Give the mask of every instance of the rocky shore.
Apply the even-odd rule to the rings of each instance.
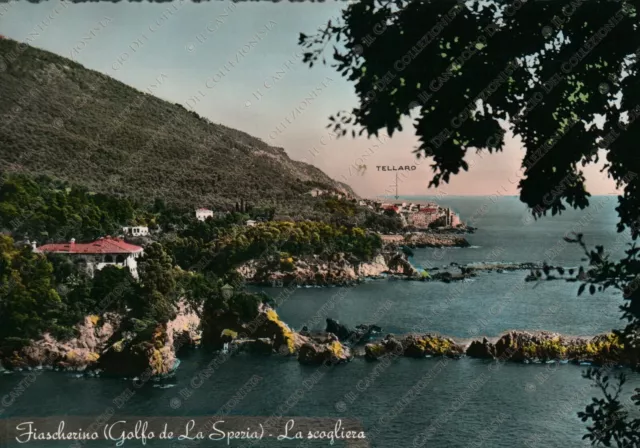
[[[444,228],[437,228],[428,230],[427,233],[440,234],[473,234],[478,228],[471,226],[462,226],[453,228],[452,227]]]
[[[347,345],[343,344],[335,334],[328,332],[323,332],[312,334],[307,331],[295,332],[285,323],[281,320],[275,310],[266,305],[261,304],[255,317],[248,322],[238,319],[237,315],[226,313],[210,316],[203,322],[203,345],[208,348],[220,351],[226,355],[243,353],[260,354],[268,355],[273,354],[290,357],[296,357],[299,362],[307,365],[328,363],[337,364],[350,361],[354,355],[352,351]]]
[[[353,257],[348,257],[340,253],[334,255],[331,261],[319,256],[297,257],[293,258],[290,265],[284,266],[280,263],[263,259],[246,262],[237,269],[248,283],[263,286],[287,286],[293,284],[301,286],[349,286],[357,284],[368,278],[383,278],[388,275],[412,278],[420,277],[418,270],[407,260],[407,256],[401,252],[391,250],[386,251],[367,262],[363,262]]]
[[[60,371],[86,372],[95,375],[135,376],[144,374],[148,377],[159,377],[171,375],[179,363],[175,354],[182,348],[200,344],[200,320],[196,313],[189,310],[184,302],[180,302],[178,316],[167,324],[144,330],[138,333],[122,329],[122,317],[113,313],[86,316],[83,322],[76,326],[76,337],[60,342],[50,334],[46,334],[40,339],[23,346],[16,346],[6,340],[0,348],[0,367],[10,370],[50,369]]]
[[[469,247],[470,243],[462,236],[456,233],[413,232],[402,235],[380,235],[385,248],[397,248],[403,246],[413,248],[422,248],[463,247]]]
[[[230,356],[239,354],[284,356],[294,358],[302,365],[339,364],[348,362],[359,356],[371,361],[392,357],[422,358],[439,357],[459,358],[464,357],[525,363],[573,363],[583,365],[637,366],[640,361],[639,351],[626,347],[621,336],[611,333],[588,337],[574,337],[548,332],[510,331],[492,339],[460,340],[432,333],[396,335],[389,334],[379,340],[372,340],[383,330],[375,325],[360,325],[352,328],[328,318],[325,331],[310,331],[306,327],[296,332],[280,319],[276,311],[262,303],[251,320],[229,312],[205,313],[201,323],[197,314],[182,306],[178,317],[164,326],[154,328],[152,334],[132,334],[119,330],[120,320],[117,315],[89,316],[78,327],[78,337],[61,343],[48,335],[18,350],[12,350],[6,345],[0,348],[0,359],[3,368],[13,370],[49,369],[53,370],[83,372],[93,376],[103,373],[120,376],[164,377],[173,374],[179,363],[176,354],[181,349],[201,345],[206,349],[216,351],[222,356]]]
[[[459,281],[475,277],[481,272],[502,273],[523,270],[529,270],[530,272],[525,279],[526,282],[554,280],[576,281],[572,277],[578,269],[572,268],[564,268],[529,262],[519,263],[508,263],[492,262],[490,263],[476,263],[465,265],[460,265],[456,263],[441,268],[437,267],[430,268],[429,277],[423,276],[414,276],[408,279],[414,280],[431,281],[442,281],[446,282]]]
[[[270,337],[264,337],[265,333],[252,331],[252,324],[241,326],[245,333],[223,330],[231,355],[243,352],[280,355],[295,357],[303,365],[316,365],[325,363],[338,364],[350,361],[356,357],[362,357],[371,362],[389,357],[429,358],[438,357],[460,358],[464,357],[525,363],[571,363],[583,365],[605,365],[628,366],[637,365],[640,360],[638,351],[627,348],[619,335],[611,333],[588,337],[575,337],[549,332],[510,331],[492,339],[462,340],[431,333],[422,334],[388,335],[381,340],[371,341],[382,329],[375,325],[359,325],[352,329],[332,319],[327,319],[326,331],[309,331],[306,327],[296,332],[278,319],[276,312],[266,307],[260,312],[264,319],[277,323],[269,331],[275,333]]]
[[[439,356],[458,358],[464,356],[481,359],[504,360],[523,363],[544,363],[555,362],[585,365],[609,365],[628,366],[637,365],[639,361],[638,350],[627,349],[620,336],[612,333],[604,334],[593,337],[571,337],[556,333],[544,332],[511,331],[491,340],[486,338],[465,342],[434,334],[412,334],[399,337],[388,335],[381,341],[365,345],[365,359],[376,360],[386,356],[402,356],[416,358]]]

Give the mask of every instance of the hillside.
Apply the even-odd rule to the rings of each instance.
[[[194,206],[221,206],[233,204],[243,198],[256,205],[277,204],[284,212],[296,203],[306,202],[301,195],[315,186],[347,192],[355,196],[349,186],[333,180],[315,166],[291,160],[282,148],[273,147],[243,132],[210,122],[179,105],[162,100],[151,95],[165,79],[159,77],[144,93],[63,57],[6,39],[0,39],[0,52],[7,67],[0,76],[0,168],[33,174],[44,174],[85,186],[96,192],[121,194],[150,201],[162,196],[167,203]]]

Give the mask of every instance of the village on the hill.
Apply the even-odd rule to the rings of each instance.
[[[364,199],[356,200],[348,195],[328,190],[322,190],[316,188],[307,193],[314,197],[323,196],[330,196],[355,202],[360,206],[366,207],[381,214],[386,213],[390,215],[397,214],[401,220],[404,227],[409,227],[418,230],[423,230],[437,228],[465,228],[465,225],[457,214],[449,208],[442,207],[434,202],[421,203],[419,202],[384,202],[380,200],[372,199]]]

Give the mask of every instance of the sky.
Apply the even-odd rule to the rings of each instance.
[[[56,0],[36,4],[23,1],[0,4],[0,34],[70,58],[88,68],[99,71],[141,90],[153,86],[153,94],[174,103],[180,103],[215,122],[244,131],[286,151],[292,159],[312,163],[335,179],[348,183],[360,196],[373,197],[395,188],[395,173],[378,171],[377,165],[407,166],[417,162],[413,150],[419,146],[410,119],[405,120],[402,132],[390,138],[345,137],[337,139],[331,137],[328,117],[340,111],[349,111],[358,104],[354,86],[328,65],[314,65],[313,69],[302,63],[301,50],[297,43],[300,32],[311,34],[330,19],[339,15],[343,2],[310,3],[232,2],[225,1],[156,3],[128,2],[63,3]],[[433,175],[429,160],[423,161],[398,184],[399,195],[518,195],[516,179],[524,153],[519,141],[508,134],[505,152],[491,155],[470,153],[466,159],[472,167],[437,189],[427,187]],[[615,185],[596,165],[586,168],[587,190],[593,194],[615,194]],[[367,165],[367,170],[357,171],[356,165]]]

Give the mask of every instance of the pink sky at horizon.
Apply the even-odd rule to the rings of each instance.
[[[485,151],[479,154],[470,149],[465,159],[470,166],[469,171],[462,171],[456,175],[452,176],[448,184],[442,184],[437,188],[426,188],[433,177],[430,159],[417,159],[412,151],[418,146],[418,141],[409,122],[402,132],[390,138],[384,133],[380,133],[381,144],[375,137],[368,139],[363,137],[354,139],[349,136],[333,140],[329,136],[329,130],[315,142],[310,144],[302,141],[284,139],[285,148],[309,145],[311,149],[302,155],[297,151],[290,153],[291,158],[314,164],[335,179],[349,184],[356,193],[364,197],[373,197],[395,191],[395,172],[378,171],[376,167],[385,165],[398,166],[417,165],[416,170],[408,172],[404,179],[400,177],[398,191],[401,196],[434,196],[440,194],[460,196],[487,196],[497,194],[504,196],[518,196],[520,192],[517,187],[524,151],[520,142],[509,133],[504,151],[491,154]],[[585,174],[587,191],[593,195],[619,195],[622,190],[616,189],[615,182],[607,176],[606,172],[599,172],[604,163],[603,156],[597,165],[589,165],[582,169]],[[364,174],[357,172],[356,165],[365,164],[367,168]]]
[[[376,197],[395,187],[395,172],[377,172],[376,165],[413,165],[417,159],[412,151],[419,145],[410,118],[403,120],[404,131],[395,135],[371,153],[376,139],[346,137],[331,139],[328,117],[341,110],[349,110],[358,104],[354,86],[328,65],[316,65],[312,69],[301,63],[298,35],[301,31],[312,32],[338,14],[343,6],[336,2],[316,3],[311,14],[301,5],[292,8],[285,3],[243,2],[235,4],[232,14],[227,13],[228,2],[187,3],[166,21],[166,5],[131,2],[124,3],[94,2],[67,9],[30,44],[72,59],[81,64],[143,91],[163,73],[165,79],[153,94],[172,103],[179,103],[214,122],[243,131],[274,146],[282,147],[292,159],[312,163],[334,179],[348,183],[361,197]],[[427,187],[433,176],[429,161],[424,161],[399,184],[399,195],[494,195],[518,195],[517,183],[510,182],[519,171],[524,152],[519,142],[507,134],[507,146],[502,153],[477,155],[471,151],[465,160],[471,165],[470,172],[462,172],[437,189]],[[3,35],[25,42],[52,10],[46,2],[34,4],[13,1],[11,10],[0,19]],[[593,195],[619,194],[613,181],[599,171],[600,166],[586,166],[587,190]],[[236,62],[238,52],[267,23],[275,24],[253,49]],[[87,32],[106,16],[112,18],[107,27],[82,46]],[[213,83],[214,77],[228,61],[233,61],[233,71]],[[132,46],[144,32],[150,37],[143,47]],[[353,165],[362,163],[368,166],[364,174],[359,176]],[[163,26],[157,31],[149,32],[149,27],[162,18]],[[117,63],[125,52],[129,56],[125,64]]]

